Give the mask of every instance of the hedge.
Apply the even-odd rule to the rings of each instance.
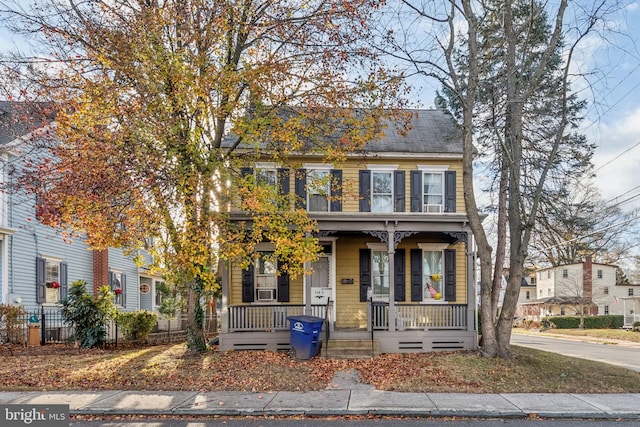
[[[605,315],[601,316],[584,316],[584,329],[617,329],[622,327],[624,323],[623,316],[621,315]],[[543,322],[548,322],[554,325],[555,328],[560,329],[575,329],[579,328],[580,322],[580,317],[576,316],[553,316],[544,318]]]

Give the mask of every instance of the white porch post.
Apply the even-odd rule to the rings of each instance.
[[[221,267],[221,295],[222,293],[221,302],[221,333],[229,333],[229,315],[228,306],[229,284],[229,270],[228,265],[229,261],[223,261]]]
[[[475,248],[475,244],[472,240],[473,238],[471,233],[467,233],[467,237],[465,245],[466,246],[467,266],[467,331],[477,331],[477,318],[476,314],[477,310],[476,293],[475,263],[476,259]]]
[[[389,261],[389,295],[388,318],[388,331],[394,332],[396,328],[396,315],[397,317],[395,302],[395,248],[394,227],[390,223],[386,228],[387,230],[387,241]]]

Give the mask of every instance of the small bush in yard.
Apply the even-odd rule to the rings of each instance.
[[[105,346],[107,337],[107,325],[109,321],[115,318],[117,311],[114,302],[114,295],[111,291],[108,286],[101,287],[98,294],[95,298],[86,291],[86,281],[79,280],[72,283],[69,288],[69,294],[67,298],[62,301],[62,306],[61,313],[65,323],[73,325],[74,329],[73,339],[75,339],[80,347],[85,348],[89,348]]]
[[[639,332],[640,332],[640,322],[634,322],[632,325],[632,331]]]
[[[609,328],[616,329],[622,327],[623,323],[623,316],[605,315],[601,316],[584,316],[584,329],[605,329]],[[543,322],[548,322],[554,325],[558,329],[575,329],[579,328],[580,322],[580,318],[576,316],[554,316],[543,319]]]
[[[16,306],[4,304],[0,304],[0,342],[11,343],[20,343],[22,340],[22,317],[27,314],[22,306]]]
[[[143,310],[132,312],[125,312],[119,313],[117,317],[118,327],[123,333],[126,339],[131,341],[146,340],[154,326],[157,324],[158,318],[157,313]]]

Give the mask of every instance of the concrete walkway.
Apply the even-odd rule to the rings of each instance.
[[[210,392],[176,391],[63,391],[37,392],[0,392],[0,404],[69,404],[70,414],[115,415],[226,415],[232,416],[253,415],[308,415],[312,416],[361,415],[365,414],[446,417],[522,417],[534,416],[556,418],[640,419],[640,394],[536,394],[518,393],[496,394],[430,393],[408,393],[380,391],[367,384],[361,382],[357,373],[352,370],[337,373],[327,390],[306,392],[244,392],[222,391]]]

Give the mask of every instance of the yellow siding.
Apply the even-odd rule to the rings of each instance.
[[[417,165],[432,165],[436,166],[448,165],[450,171],[456,171],[456,212],[461,213],[465,212],[464,196],[462,182],[462,161],[440,160],[394,159],[381,159],[372,157],[364,159],[350,159],[341,164],[333,165],[337,169],[343,169],[343,212],[359,212],[359,171],[366,169],[368,165],[384,165],[397,166],[398,170],[405,170],[405,212],[410,212],[410,171],[417,170]],[[297,165],[291,168],[289,176],[289,185],[291,197],[292,208],[295,190],[295,170],[303,163],[322,163],[317,159],[292,159],[292,164]],[[232,211],[240,207],[240,202],[235,191],[232,193]]]
[[[235,305],[250,304],[242,302],[242,271],[236,263],[233,263],[230,272],[230,293],[229,291],[230,296],[229,305]],[[303,281],[302,277],[299,277],[290,281],[290,304],[303,304]]]

